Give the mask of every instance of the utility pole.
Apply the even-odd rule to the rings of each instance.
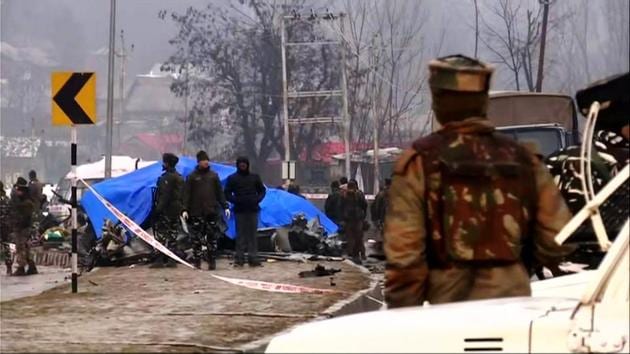
[[[285,22],[285,16],[283,16],[281,20],[281,39],[282,73],[283,104],[284,133],[283,138],[283,142],[285,149],[284,157],[285,163],[291,162],[290,147],[290,128],[289,124],[290,124],[288,112],[288,89],[287,76],[286,53],[286,37],[285,33],[286,29]],[[290,177],[287,172],[286,184],[289,185]]]
[[[543,19],[541,37],[540,49],[538,65],[538,70],[536,84],[536,92],[541,92],[542,90],[543,75],[544,63],[545,50],[547,30],[549,7],[551,0],[539,0],[539,2],[543,7]]]
[[[370,58],[372,74],[372,96],[371,100],[373,119],[373,131],[374,147],[373,149],[374,155],[373,159],[374,169],[373,195],[378,194],[380,185],[380,176],[379,153],[379,133],[380,125],[379,112],[377,109],[377,99],[381,99],[379,95],[377,98],[376,91],[376,72],[378,65],[378,61],[375,48],[376,43],[375,39],[379,35],[375,34],[372,39],[372,44],[370,50],[371,53]]]
[[[114,75],[115,37],[115,35],[116,0],[110,0],[110,25],[108,61],[108,84],[107,107],[106,130],[106,141],[105,145],[106,149],[105,158],[105,179],[111,178],[112,162],[112,147],[113,125],[113,107]]]
[[[124,82],[126,75],[126,68],[127,58],[134,49],[134,45],[132,44],[129,52],[125,46],[124,37],[124,30],[121,29],[120,34],[121,45],[120,50],[116,54],[117,57],[121,58],[121,68],[119,82],[119,115],[116,121],[117,141],[117,146],[121,145],[121,127],[124,114]]]
[[[185,84],[184,107],[184,135],[182,143],[181,151],[182,155],[187,155],[187,147],[188,127],[190,123],[188,120],[188,107],[189,85],[189,68],[188,63],[185,63]]]
[[[351,129],[350,118],[348,112],[347,87],[346,66],[346,53],[345,48],[343,45],[343,38],[342,38],[341,42],[342,60],[342,90],[343,110],[344,126],[345,128],[344,133],[345,157],[345,167],[346,175],[349,179],[351,176],[351,162],[350,160],[351,156],[350,149]],[[343,15],[342,13],[340,16],[340,29],[342,37],[343,37],[345,37]]]
[[[283,142],[285,147],[285,163],[289,164],[291,156],[290,149],[290,126],[304,124],[335,124],[341,122],[344,128],[344,137],[346,161],[345,171],[348,177],[350,177],[350,126],[348,110],[347,93],[347,84],[345,68],[345,53],[342,40],[328,41],[288,42],[286,38],[286,20],[301,21],[318,21],[339,20],[341,29],[343,34],[343,19],[345,15],[342,13],[335,15],[329,12],[316,14],[312,10],[310,14],[303,15],[295,13],[292,15],[283,15],[281,19],[281,42],[283,81],[283,98],[284,132]],[[293,91],[289,92],[287,78],[286,47],[309,46],[323,46],[325,45],[339,45],[342,50],[342,65],[341,90],[303,91]],[[289,99],[309,98],[310,97],[341,97],[343,103],[342,116],[302,117],[289,117],[288,104]],[[285,178],[286,182],[290,182],[290,178]]]

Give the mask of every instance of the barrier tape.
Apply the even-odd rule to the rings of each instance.
[[[180,258],[169,250],[152,236],[148,233],[132,220],[120,211],[97,192],[87,183],[83,179],[79,179],[113,215],[114,214],[130,231],[142,239],[150,245],[164,254],[177,261],[193,269],[197,269],[195,267]]]
[[[316,294],[337,293],[341,293],[340,291],[328,289],[321,289],[302,286],[298,286],[289,284],[277,283],[230,278],[210,274],[216,278],[232,284],[252,289],[283,293],[309,293]]]
[[[143,229],[114,206],[110,203],[83,180],[79,179],[96,197],[99,201],[127,227],[127,229],[164,254],[180,263],[185,265],[194,270],[199,270],[180,258],[165,247],[150,234]],[[209,274],[213,277],[231,284],[247,288],[272,292],[287,293],[305,293],[318,294],[341,293],[341,291],[326,289],[321,289],[295,285],[260,281],[225,277],[212,274]]]

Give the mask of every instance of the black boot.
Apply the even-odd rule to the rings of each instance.
[[[155,261],[148,267],[153,269],[158,268],[163,268],[164,266],[164,256],[161,254],[157,256],[155,260]]]
[[[9,262],[5,263],[7,269],[6,270],[6,275],[11,276],[13,274],[12,269],[12,263],[7,263]]]
[[[28,269],[26,273],[28,275],[33,275],[38,274],[38,271],[34,262],[30,261],[28,265]]]
[[[194,261],[193,259],[192,265],[197,269],[201,269],[201,261],[199,259],[195,259]]]
[[[216,270],[216,259],[214,257],[210,257],[208,261],[208,270]]]
[[[256,259],[252,258],[250,258],[248,262],[249,266],[252,267],[262,267],[262,265],[260,261]]]
[[[18,267],[15,272],[13,272],[12,276],[25,276],[26,274],[24,267]]]
[[[168,268],[176,268],[177,266],[177,262],[171,258],[169,257],[167,261],[165,266]]]

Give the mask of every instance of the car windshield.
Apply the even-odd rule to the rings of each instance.
[[[521,142],[532,141],[537,144],[541,154],[544,156],[548,156],[558,150],[562,147],[561,133],[559,129],[549,128],[510,128],[506,129],[498,129],[503,133],[511,136],[516,140]]]

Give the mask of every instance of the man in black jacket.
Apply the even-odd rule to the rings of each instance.
[[[202,245],[206,246],[205,258],[208,263],[208,269],[212,270],[216,269],[216,254],[217,244],[216,225],[219,221],[221,216],[220,214],[223,210],[229,220],[230,213],[220,181],[219,176],[209,168],[209,157],[205,151],[198,151],[197,156],[198,164],[196,168],[188,177],[185,184],[184,199],[184,210],[181,214],[185,220],[190,220],[190,232],[193,249],[193,264],[200,269],[202,250]]]
[[[171,153],[163,153],[163,169],[165,172],[158,178],[155,205],[155,214],[157,218],[155,234],[157,240],[174,253],[177,253],[176,241],[178,236],[179,218],[182,212],[183,206],[182,202],[184,181],[181,175],[176,171],[175,167],[178,161],[178,157]],[[169,257],[158,253],[155,263],[150,267],[157,268],[164,266],[167,257],[166,267],[176,267],[176,262]]]
[[[244,264],[244,251],[246,247],[248,251],[248,262],[251,267],[262,266],[257,258],[257,233],[258,218],[260,209],[259,204],[265,197],[266,190],[260,178],[257,174],[250,173],[249,168],[250,167],[249,160],[245,157],[239,157],[236,162],[237,172],[229,176],[225,189],[225,193],[227,200],[234,204],[234,209],[237,232],[236,247],[235,266],[239,267]]]

